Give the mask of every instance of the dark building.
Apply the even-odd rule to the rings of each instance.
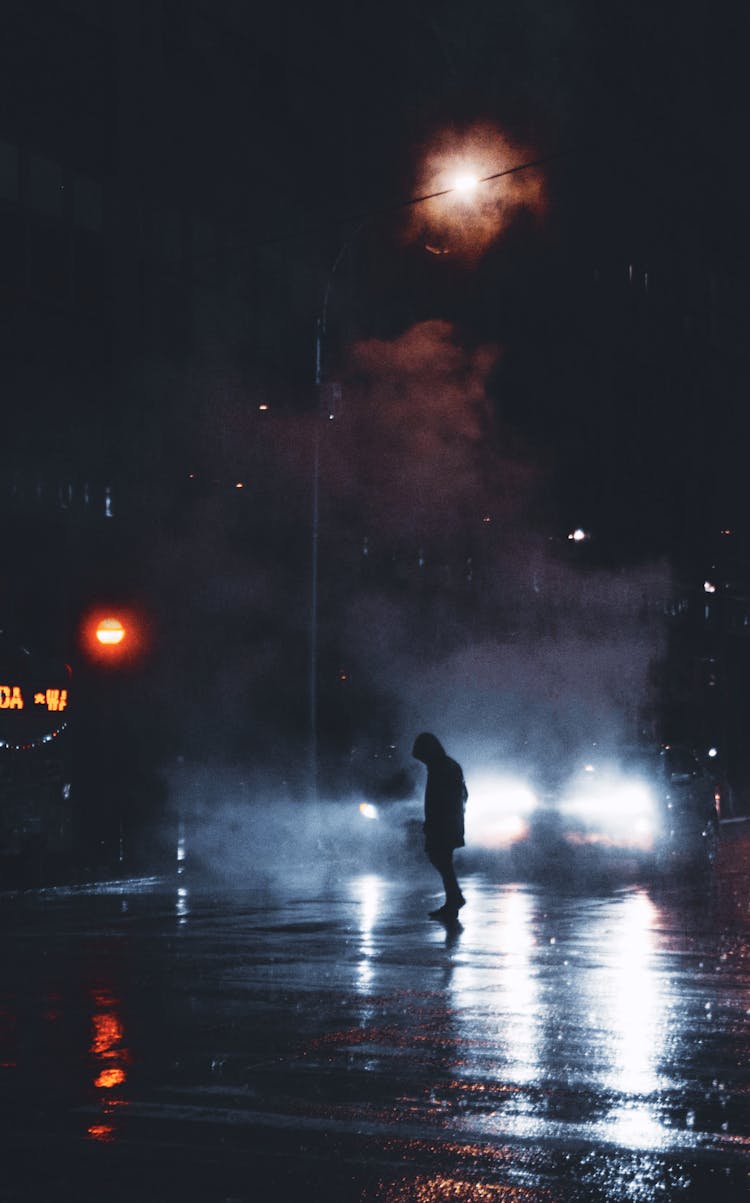
[[[248,143],[255,142],[253,95],[260,82],[242,52],[227,53],[231,41],[248,37],[241,27],[223,24],[223,6],[164,4],[22,0],[5,6],[0,81],[0,382],[4,398],[0,498],[5,541],[18,571],[4,574],[3,621],[33,621],[34,599],[43,598],[59,616],[79,605],[78,584],[94,557],[105,572],[103,549],[140,513],[152,511],[187,470],[186,444],[199,427],[209,381],[194,370],[202,354],[233,349],[245,310],[223,252],[248,197],[238,162],[246,155],[225,115],[241,107]]]

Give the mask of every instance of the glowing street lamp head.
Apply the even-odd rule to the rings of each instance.
[[[466,173],[462,173],[455,178],[453,186],[455,191],[464,195],[470,195],[475,191],[478,185],[478,177],[472,174]]]
[[[101,620],[98,624],[96,630],[96,638],[99,643],[104,646],[113,646],[121,644],[125,637],[126,632],[124,627],[120,620],[115,618],[107,618]]]
[[[483,255],[522,210],[543,214],[545,207],[544,180],[532,161],[536,155],[514,143],[494,124],[481,121],[459,126],[454,124],[435,132],[426,143],[418,161],[414,184],[415,203],[405,208],[404,213],[408,225],[407,238],[423,246],[447,248],[458,258],[473,262]]]

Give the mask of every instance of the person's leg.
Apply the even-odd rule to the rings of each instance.
[[[457,911],[465,902],[457,880],[453,863],[453,850],[449,848],[432,848],[428,850],[428,855],[431,862],[441,875],[446,896],[445,907]]]

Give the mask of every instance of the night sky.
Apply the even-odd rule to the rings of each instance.
[[[447,319],[467,345],[495,343],[503,352],[490,386],[506,441],[520,440],[541,465],[548,519],[555,527],[596,521],[609,556],[689,552],[718,526],[742,525],[744,347],[738,334],[746,244],[738,158],[745,108],[736,13],[697,3],[684,6],[568,3],[527,3],[325,6],[314,11],[284,6],[264,34],[268,48],[264,119],[274,178],[261,221],[272,239],[306,229],[323,261],[356,226],[339,219],[370,215],[372,227],[342,269],[334,296],[345,294],[347,328],[330,336],[394,335],[420,319]],[[431,236],[426,208],[399,211],[398,203],[435,187],[424,159],[440,140],[457,149],[480,126],[494,131],[509,147],[503,166],[535,160],[544,203],[519,203],[479,255],[433,257],[423,251]],[[424,219],[416,240],[403,239],[403,227],[419,213]]]
[[[555,697],[554,679],[578,668],[591,623],[576,570],[599,570],[590,592],[603,656],[580,673],[580,694],[601,699],[624,665],[637,664],[636,694],[656,645],[633,652],[632,597],[667,593],[674,577],[701,583],[722,530],[746,530],[747,246],[743,157],[746,118],[745,21],[733,5],[525,1],[250,6],[230,0],[136,6],[87,0],[9,4],[0,88],[4,279],[2,341],[9,412],[1,459],[14,572],[4,584],[3,609],[19,623],[61,613],[72,630],[90,600],[127,599],[152,615],[158,727],[199,746],[207,715],[216,717],[215,745],[260,749],[282,728],[305,734],[310,608],[311,453],[320,423],[320,695],[341,749],[397,685],[410,723],[420,687],[415,663],[456,665],[468,680],[478,662],[471,640],[518,641],[487,693],[508,702],[507,664],[534,664],[536,635],[562,633],[536,692]],[[465,169],[485,180],[470,194],[443,194]],[[320,390],[315,381],[315,322],[325,314]],[[30,540],[26,524],[46,505],[55,513]],[[593,535],[579,550],[567,538],[577,526]]]

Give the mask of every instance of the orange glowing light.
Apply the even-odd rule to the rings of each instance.
[[[461,128],[454,126],[435,132],[418,166],[414,194],[424,199],[422,204],[411,206],[406,217],[408,225],[407,237],[424,245],[450,249],[455,256],[470,260],[480,258],[523,210],[542,217],[546,207],[544,179],[539,168],[534,165],[537,155],[533,148],[525,148],[515,143],[499,128],[490,123],[480,121]]]
[[[97,1087],[105,1089],[111,1089],[124,1083],[126,1077],[125,1072],[122,1068],[113,1067],[102,1070],[96,1078],[94,1083]]]
[[[147,653],[149,645],[149,631],[148,616],[142,611],[116,602],[110,604],[112,608],[105,609],[102,605],[83,614],[79,631],[81,647],[87,657],[103,668],[119,669],[135,663]]]
[[[24,702],[20,686],[16,685],[0,685],[0,709],[24,709]]]
[[[112,618],[108,618],[100,621],[97,626],[96,631],[96,638],[100,644],[107,646],[117,645],[122,643],[125,637],[125,629],[119,619]]]
[[[87,1133],[90,1139],[104,1143],[110,1143],[114,1137],[114,1130],[111,1124],[91,1124],[87,1130]]]
[[[112,1050],[122,1042],[123,1036],[122,1024],[116,1014],[112,1012],[107,1012],[102,1014],[95,1014],[92,1019],[93,1034],[92,1038],[91,1051],[95,1056],[104,1057],[112,1054]]]

